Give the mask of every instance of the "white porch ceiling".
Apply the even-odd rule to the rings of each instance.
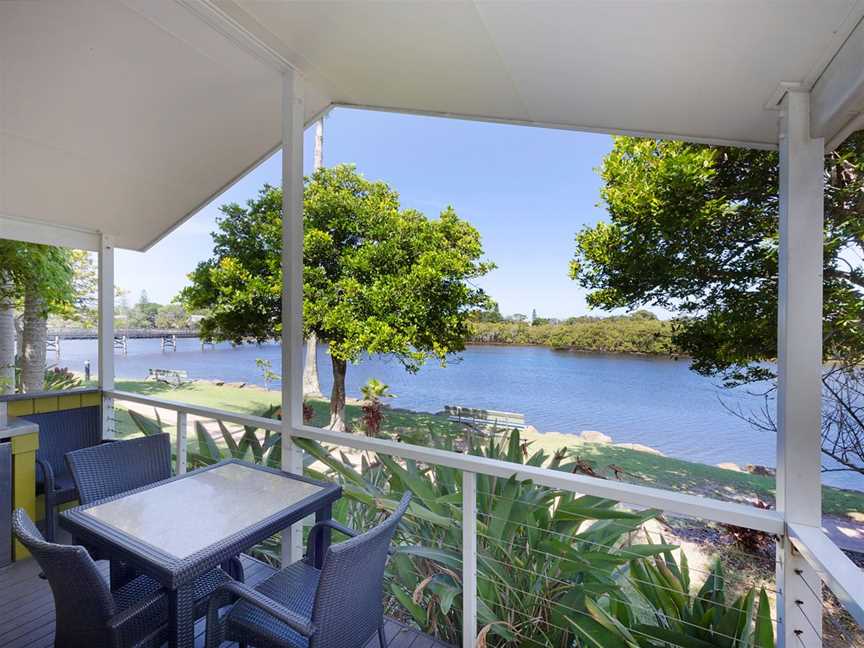
[[[485,0],[363,2],[359,1],[181,0],[17,0],[0,4],[0,218],[33,220],[114,235],[119,247],[145,249],[280,145],[280,64],[298,67],[307,80],[306,117],[311,120],[331,103],[605,132],[620,132],[762,147],[776,147],[778,87],[785,81],[813,87],[864,14],[860,0],[595,0],[502,2]]]

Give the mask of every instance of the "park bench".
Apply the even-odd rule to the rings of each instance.
[[[188,372],[183,370],[155,369],[148,369],[148,380],[154,380],[178,387],[188,380]]]
[[[508,412],[458,406],[445,406],[444,411],[450,421],[477,426],[512,429],[513,428],[526,428],[525,415],[520,413]]]

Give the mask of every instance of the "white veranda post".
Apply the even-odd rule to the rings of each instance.
[[[100,238],[98,258],[98,375],[99,387],[102,392],[102,438],[113,438],[115,431],[113,405],[113,399],[104,393],[114,389],[114,358],[113,354],[114,336],[114,247],[110,238],[103,234]]]
[[[787,522],[809,525],[817,528],[821,527],[821,471],[820,467],[821,425],[823,220],[824,141],[810,136],[810,93],[788,92],[783,102],[780,123],[780,233],[778,321],[777,506]],[[821,583],[815,572],[792,547],[787,535],[778,545],[778,615],[781,620],[778,645],[788,647],[821,647]]]
[[[291,429],[302,424],[303,333],[302,328],[303,284],[303,141],[304,119],[303,81],[299,73],[289,69],[283,74],[282,111],[282,131],[283,135],[282,162],[283,215],[282,224],[282,319],[281,361],[282,389],[282,426],[281,465],[283,470],[299,474],[303,468],[302,453],[291,440]],[[296,524],[282,537],[282,559],[284,565],[297,560],[302,556],[302,525]]]

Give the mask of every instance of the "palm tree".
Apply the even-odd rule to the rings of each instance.
[[[23,392],[43,391],[46,365],[47,323],[48,311],[46,301],[35,285],[31,284],[26,289],[24,300],[22,366],[21,380]]]

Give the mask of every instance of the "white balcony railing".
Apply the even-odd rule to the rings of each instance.
[[[476,640],[477,616],[477,495],[476,476],[483,475],[507,479],[530,480],[535,484],[576,494],[607,498],[639,508],[654,508],[669,514],[761,531],[782,538],[787,535],[793,544],[856,622],[864,628],[864,574],[819,528],[786,523],[779,512],[699,496],[553,470],[387,440],[337,432],[306,426],[297,426],[290,431],[292,437],[317,441],[325,444],[452,468],[462,473],[462,502],[463,520],[461,553],[463,569],[462,580],[464,593],[473,592],[473,596],[463,596],[463,648],[474,648]],[[178,474],[186,470],[188,416],[278,432],[282,431],[282,421],[119,391],[105,393],[116,402],[136,403],[176,412],[176,430],[175,447]],[[798,632],[799,644],[809,648],[821,645],[822,633],[805,617],[803,605],[801,619],[778,619],[777,623],[810,624],[813,634]],[[782,596],[783,566],[778,564],[777,597]],[[807,585],[822,606],[819,586]],[[778,639],[784,635],[778,630]]]

